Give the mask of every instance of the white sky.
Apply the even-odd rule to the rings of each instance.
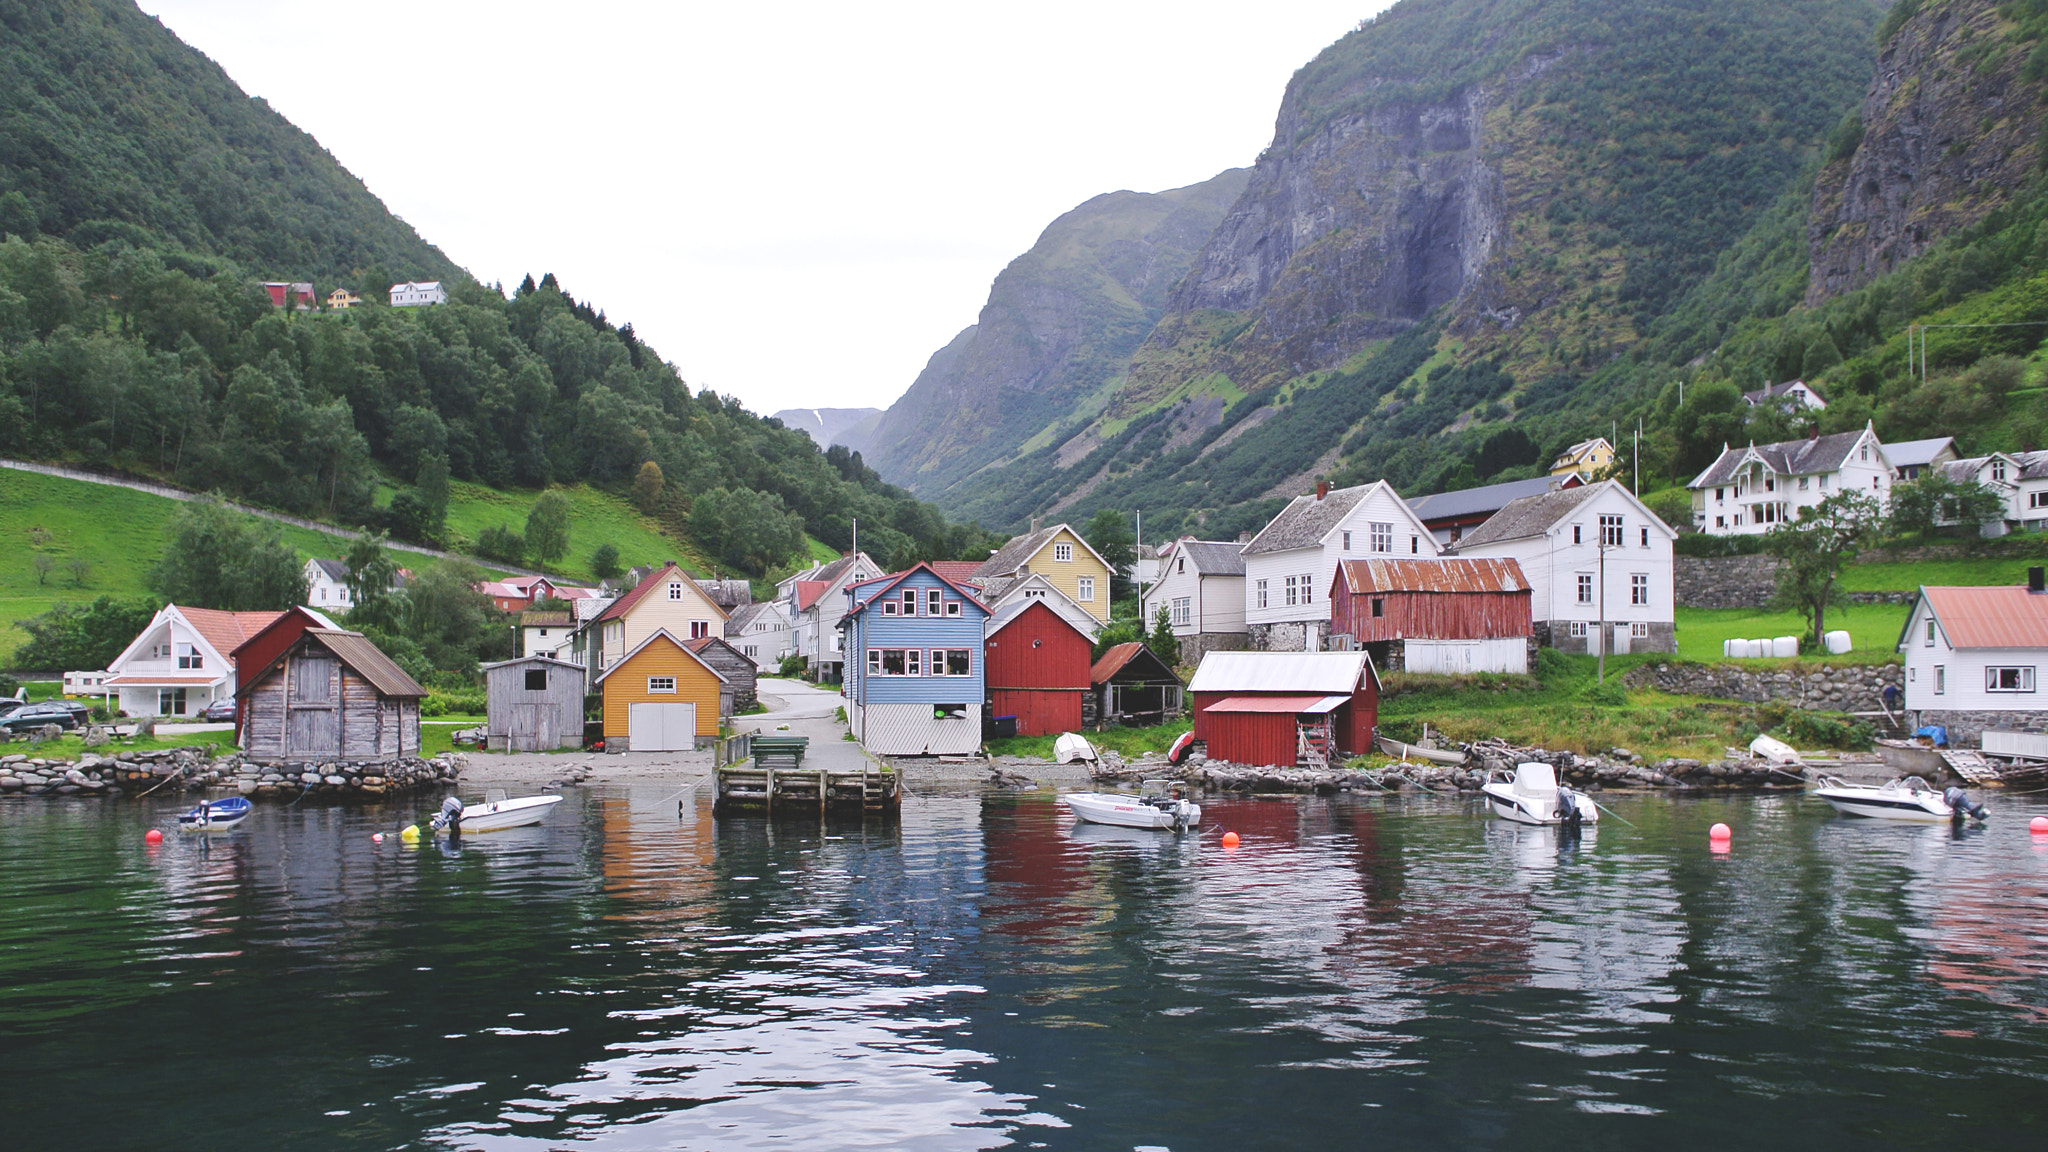
[[[1102,191],[1175,188],[1251,162],[1267,142],[1290,74],[1387,0],[1288,0],[1272,5],[1049,0],[1005,6],[959,3],[533,3],[526,0],[140,0],[142,7],[324,145],[397,214],[485,283],[553,271],[573,294],[628,322],[693,384],[738,396],[752,408],[888,406],[912,381],[930,355],[977,316],[993,277],[1057,215]]]

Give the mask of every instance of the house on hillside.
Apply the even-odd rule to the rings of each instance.
[[[724,610],[710,599],[696,581],[672,561],[611,602],[601,612],[579,626],[571,641],[570,658],[587,667],[595,684],[609,668],[635,650],[656,632],[665,630],[680,641],[722,635],[728,617]]]
[[[1887,507],[1894,470],[1872,426],[1860,430],[1734,449],[1725,446],[1719,457],[1686,486],[1692,492],[1695,527],[1709,535],[1747,535],[1767,532],[1778,524],[1797,519],[1800,510],[1848,489],[1870,494],[1881,509]]]
[[[1097,727],[1113,724],[1156,726],[1181,714],[1185,706],[1183,683],[1173,669],[1144,643],[1130,642],[1111,646],[1090,668],[1090,695],[1084,708],[1083,724]]]
[[[1775,401],[1787,401],[1802,408],[1814,411],[1826,410],[1826,402],[1818,389],[1802,380],[1792,380],[1743,393],[1743,398],[1749,406],[1756,407]]]
[[[1604,638],[1607,652],[1675,652],[1674,532],[1618,481],[1609,480],[1514,500],[1459,543],[1452,553],[1460,559],[1513,559],[1530,588],[1531,628],[1538,643],[1569,652],[1599,653]]]
[[[361,303],[361,297],[345,288],[337,287],[326,296],[325,306],[331,310],[344,310],[352,308]]]
[[[1315,493],[1296,497],[1244,547],[1245,612],[1250,649],[1266,651],[1319,651],[1325,648],[1330,614],[1326,594],[1338,562],[1348,558],[1385,557],[1435,557],[1440,551],[1434,536],[1388,483],[1378,482],[1332,491],[1327,483],[1318,483]]]
[[[804,659],[812,680],[826,684],[839,683],[843,676],[844,656],[839,647],[844,637],[839,625],[848,608],[847,591],[854,586],[883,576],[882,568],[863,552],[858,552],[788,578],[778,584],[778,596],[791,620],[795,652]]]
[[[1244,542],[1201,541],[1186,536],[1158,548],[1156,580],[1141,595],[1141,620],[1149,632],[1161,608],[1167,609],[1171,626],[1180,646],[1181,662],[1196,665],[1207,651],[1244,649],[1249,643],[1246,616]]]
[[[1375,667],[1386,670],[1431,673],[1527,673],[1534,653],[1530,586],[1513,558],[1442,558],[1430,560],[1346,560],[1340,563],[1330,592],[1332,648],[1364,648],[1371,656]]]
[[[421,755],[419,702],[428,693],[361,633],[313,626],[313,614],[295,609],[243,644],[238,653],[239,742],[250,759],[269,762],[376,761]]]
[[[1378,675],[1365,651],[1300,653],[1262,652],[1213,652],[1205,656],[1188,688],[1193,696],[1195,737],[1205,743],[1209,758],[1253,766],[1324,767],[1370,749],[1376,725],[1380,686]]]
[[[247,640],[285,614],[276,612],[230,612],[169,604],[157,612],[147,627],[110,663],[101,690],[118,694],[117,709],[128,716],[188,716],[198,714],[214,701],[235,698],[236,664],[232,654]],[[323,617],[315,617],[327,627],[334,625]]]
[[[1617,453],[1611,443],[1604,437],[1597,437],[1574,444],[1553,460],[1548,473],[1553,476],[1562,476],[1568,473],[1578,473],[1583,480],[1590,481],[1602,470],[1613,464]]]
[[[1017,736],[1055,735],[1078,730],[1083,724],[1084,700],[1089,689],[1093,642],[1090,631],[1054,608],[1050,598],[1014,599],[988,617],[985,624],[985,679],[990,717],[1015,717]]]
[[[1996,496],[2002,504],[2001,519],[1981,524],[1981,533],[1986,536],[1999,536],[2014,528],[2040,530],[2048,526],[2048,451],[2010,453],[1996,452],[1984,456],[1954,460],[1938,466],[1940,473],[1950,481],[1959,484],[1975,484]]]
[[[949,580],[922,563],[904,572],[859,584],[843,593],[848,605],[840,623],[846,660],[844,692],[852,734],[873,753],[884,755],[966,754],[980,748],[986,691],[984,629],[989,613],[969,586]]]
[[[1409,499],[1410,508],[1432,533],[1440,545],[1449,547],[1513,500],[1584,483],[1584,477],[1578,471],[1569,471],[1560,475],[1505,482]]]
[[[708,636],[682,642],[685,648],[715,669],[726,682],[731,700],[729,714],[737,714],[754,708],[758,702],[757,685],[758,671],[753,661],[727,640],[716,636]]]
[[[1884,444],[1884,455],[1893,467],[1895,482],[1910,481],[1941,465],[1960,459],[1953,437],[1944,436],[1924,439]]]
[[[576,624],[572,613],[558,610],[528,611],[520,613],[516,627],[518,638],[517,650],[521,657],[544,656],[567,660],[571,655]]]
[[[1033,573],[1042,574],[1064,595],[1104,625],[1110,620],[1111,567],[1070,525],[1063,523],[1044,528],[1034,527],[1030,532],[1013,538],[974,569],[972,581],[985,587],[998,582]]]
[[[354,607],[351,590],[348,583],[350,571],[346,561],[314,558],[308,560],[303,570],[307,586],[306,605],[322,612],[346,613]],[[390,587],[395,590],[404,588],[412,576],[410,570],[400,569],[395,573]]]
[[[1976,744],[1985,729],[2040,729],[2048,725],[2048,708],[2038,676],[2048,663],[2048,587],[2041,567],[2031,568],[2026,586],[1922,587],[1897,642],[1905,663],[1904,703],[1910,726],[1935,725],[1947,727],[1952,746]]]
[[[1103,624],[1083,607],[1067,597],[1051,579],[1042,573],[1032,573],[984,582],[963,581],[949,576],[937,565],[931,565],[936,573],[976,592],[983,605],[994,615],[1003,615],[1014,605],[1022,603],[1043,603],[1052,611],[1066,619],[1093,642],[1103,630]]]
[[[391,307],[410,307],[446,304],[449,296],[440,282],[405,282],[391,285],[388,298]]]
[[[273,307],[305,311],[311,311],[317,302],[314,285],[309,282],[265,282],[263,286]]]
[[[785,601],[772,600],[745,605],[734,611],[725,625],[725,637],[760,669],[776,670],[783,658],[795,653],[792,624],[787,614]]]
[[[481,666],[487,685],[486,747],[494,751],[539,752],[583,746],[585,669],[581,665],[544,655],[530,655]]]
[[[687,751],[707,746],[718,734],[721,718],[733,714],[733,690],[721,673],[665,627],[655,626],[633,647],[610,660],[592,682],[602,701],[602,728],[606,751]],[[674,579],[664,571],[655,580]]]
[[[478,585],[476,590],[491,598],[502,612],[521,612],[544,600],[553,599],[570,603],[572,614],[578,602],[601,599],[597,589],[558,583],[545,576],[511,576],[499,581],[488,581]]]

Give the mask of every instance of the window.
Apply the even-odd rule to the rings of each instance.
[[[690,624],[690,633],[691,639],[702,639],[710,636],[710,621],[694,620]]]
[[[1945,694],[1945,666],[1937,664],[1934,668],[1934,694],[1939,695]]]
[[[1077,583],[1078,600],[1082,602],[1092,602],[1095,598],[1095,581],[1093,577],[1084,576],[1078,578]]]
[[[1589,604],[1593,602],[1593,576],[1589,574],[1578,574],[1577,579],[1578,603]]]
[[[1257,608],[1263,609],[1268,607],[1268,580],[1260,579],[1255,582],[1255,604]]]
[[[1819,482],[1818,487],[1823,490],[1827,489],[1829,485],[1829,478],[1826,474],[1819,476]]]
[[[1304,574],[1298,577],[1301,593],[1301,604],[1307,605],[1312,602],[1311,576]]]
[[[320,602],[325,603],[327,596],[327,589],[323,587],[318,590],[319,594],[318,598]]]
[[[679,601],[683,599],[683,589],[680,583],[671,582],[667,588],[668,599],[674,601]]]
[[[883,601],[881,606],[884,616],[893,616],[899,614],[899,602],[895,600],[892,599]]]
[[[1298,577],[1290,575],[1284,578],[1284,605],[1293,606],[1297,605],[1299,596]]]
[[[871,669],[877,671],[879,675],[890,676],[898,676],[905,675],[906,660],[904,649],[870,650],[870,659]],[[879,654],[879,664],[877,664],[877,654]]]
[[[183,688],[167,689],[159,689],[159,713],[165,715],[187,715],[187,690]]]
[[[1727,527],[1726,521],[1726,517],[1722,516],[1716,516],[1715,521],[1715,526],[1718,528],[1723,528]]]
[[[199,652],[194,644],[178,644],[177,650],[176,666],[181,669],[199,669],[203,667],[204,661],[203,654]]]
[[[943,596],[941,590],[931,588],[927,593],[927,615],[934,617],[938,617],[942,615]]]
[[[2006,462],[2001,459],[1994,458],[1991,464],[1991,479],[1995,482],[2004,483],[2007,476]]]
[[[1631,623],[1631,637],[1635,639],[1646,639],[1649,635],[1649,627],[1648,623],[1642,622]]]
[[[1392,551],[1393,529],[1393,524],[1389,522],[1371,522],[1370,527],[1372,551],[1378,553],[1387,553]]]
[[[1649,605],[1649,579],[1647,574],[1632,574],[1630,578],[1631,584],[1631,605]]]
[[[882,675],[882,649],[869,649],[867,662],[869,675]]]
[[[933,649],[930,653],[930,676],[941,676],[964,677],[971,675],[971,649]]]
[[[1573,539],[1574,545],[1583,543],[1582,527],[1575,524],[1572,529]]]
[[[1411,535],[1411,554],[1419,554],[1419,537]]]
[[[1056,562],[1073,562],[1073,546],[1069,543],[1057,543],[1054,549],[1054,558]]]
[[[548,674],[545,668],[527,669],[524,674],[524,686],[526,691],[546,691],[548,687]]]
[[[538,629],[538,635],[541,637],[547,637],[549,633],[547,628],[543,627]]]
[[[1869,448],[1867,442],[1859,447],[1859,460],[1866,462],[1869,460]]]
[[[1573,638],[1584,639],[1588,633],[1587,623],[1583,621],[1571,621],[1569,629],[1569,635]]]
[[[650,676],[647,680],[647,693],[652,694],[673,694],[677,691],[676,678],[672,676]]]
[[[1798,477],[1798,489],[1803,491],[1808,489],[1810,478],[1805,476]]]
[[[1650,546],[1649,531],[1646,525],[1640,529],[1640,545],[1646,548]]]
[[[1373,597],[1371,600],[1371,614],[1372,618],[1383,618],[1384,614],[1384,597]]]
[[[1601,515],[1599,519],[1600,529],[1600,542],[1603,547],[1620,547],[1623,543],[1623,518],[1618,515]]]
[[[1930,647],[1935,646],[1937,626],[1936,621],[1931,615],[1926,622],[1924,646]]]
[[[2029,508],[2033,509],[2048,508],[2048,491],[2036,491],[2029,494]]]
[[[913,616],[917,614],[918,594],[915,589],[902,589],[901,594],[901,614],[907,616]]]
[[[962,601],[947,601],[945,604],[945,615],[949,617],[958,617],[962,615],[963,609]]]
[[[1352,533],[1348,530],[1342,532],[1341,550],[1348,552],[1352,549]]]
[[[904,666],[904,674],[908,676],[918,676],[923,675],[923,651],[919,649],[908,649],[903,652]]]
[[[1986,667],[1986,692],[2029,693],[2034,691],[2034,667],[2030,666]]]
[[[1176,559],[1176,573],[1185,573],[1185,558],[1181,557]]]
[[[1191,597],[1179,597],[1172,600],[1170,615],[1171,622],[1175,625],[1182,626],[1188,625],[1191,621]]]
[[[1874,476],[1872,478],[1872,487],[1874,490],[1881,488],[1880,477]]]

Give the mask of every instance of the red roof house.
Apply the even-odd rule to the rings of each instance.
[[[1255,766],[1326,766],[1369,749],[1376,724],[1380,684],[1370,657],[1363,651],[1314,653],[1214,651],[1206,654],[1189,687],[1194,699],[1194,731],[1211,758]]]
[[[1051,735],[1078,730],[1083,725],[1083,702],[1090,685],[1092,643],[1085,632],[1041,601],[1019,601],[989,619],[985,643],[987,684],[992,717],[1016,716],[1018,736]]]

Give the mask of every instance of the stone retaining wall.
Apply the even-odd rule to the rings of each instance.
[[[1762,608],[1775,593],[1777,573],[1782,561],[1771,555],[1750,555],[1719,557],[1698,557],[1674,555],[1674,581],[1676,602],[1679,606],[1699,608]]]
[[[2048,730],[2048,711],[1974,711],[1922,710],[1913,714],[1915,726],[1938,725],[1947,727],[1951,748],[1974,748],[1980,746],[1982,732],[1986,729],[2027,730]]]
[[[1750,703],[1780,701],[1811,710],[1843,712],[1872,712],[1882,710],[1882,689],[1888,684],[1903,690],[1903,669],[1893,665],[1822,667],[1802,673],[1691,663],[1662,663],[1634,668],[1623,679],[1631,687],[1651,687],[1678,694],[1721,698]]]
[[[304,795],[373,796],[455,782],[467,759],[453,754],[422,760],[414,758],[376,762],[266,763],[244,759],[238,752],[215,758],[211,745],[99,756],[88,753],[76,762],[33,757],[24,753],[0,757],[0,793],[44,795],[171,793],[232,788],[244,795],[298,798]]]

